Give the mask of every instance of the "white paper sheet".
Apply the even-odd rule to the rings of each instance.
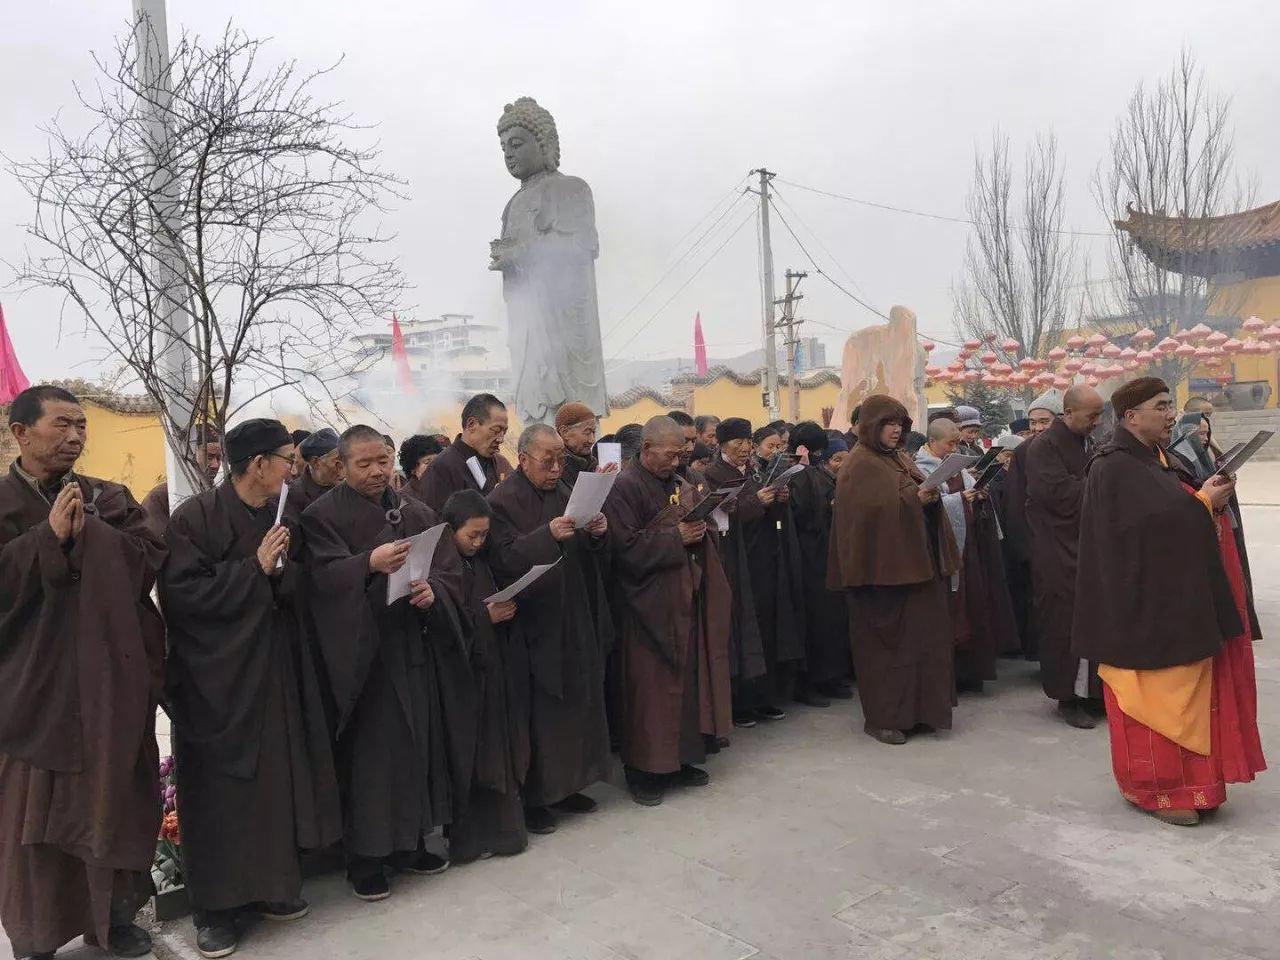
[[[501,603],[512,599],[561,561],[557,560],[553,563],[533,566],[526,574],[504,589],[486,598],[484,603]]]
[[[976,461],[979,458],[956,453],[947,456],[941,463],[925,480],[921,485],[921,489],[928,490],[935,489]]]
[[[730,518],[724,510],[722,506],[718,506],[711,512],[711,518],[715,523],[720,533],[723,534],[728,532],[730,524]]]
[[[477,456],[472,456],[465,462],[481,492],[483,490],[487,480],[482,466]]]
[[[436,548],[442,535],[447,528],[447,524],[442,523],[407,539],[411,544],[408,557],[404,565],[397,571],[388,575],[387,592],[387,605],[391,604],[397,600],[410,594],[410,581],[424,580],[428,578]]]
[[[616,465],[620,470],[621,466],[621,443],[605,442],[596,444],[597,457],[600,466],[604,467],[611,463]]]
[[[794,464],[781,473],[776,476],[765,488],[778,488],[786,484],[790,478],[803,471],[805,468],[803,464]]]
[[[290,489],[288,482],[284,481],[281,489],[275,522],[277,526],[281,524]],[[277,560],[274,568],[278,570],[283,568],[284,564],[284,557],[283,553]]]
[[[578,474],[564,514],[574,521],[576,527],[581,528],[599,513],[618,475],[617,473],[585,473]]]

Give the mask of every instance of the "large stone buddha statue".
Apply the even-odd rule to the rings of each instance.
[[[553,116],[532,98],[523,97],[506,106],[497,126],[507,170],[522,184],[503,211],[501,239],[492,242],[490,269],[501,271],[509,324],[508,337],[515,385],[514,400],[521,421],[553,423],[556,409],[566,401],[582,401],[601,416],[608,413],[594,266],[599,246],[591,190],[583,180],[559,173],[560,148]]]

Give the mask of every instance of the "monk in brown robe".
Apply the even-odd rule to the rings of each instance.
[[[215,427],[206,424],[197,428],[197,437],[193,444],[193,453],[197,464],[204,472],[209,485],[215,484],[222,470],[222,444]],[[166,479],[153,488],[140,503],[149,528],[158,537],[162,538],[170,516],[169,484]]]
[[[583,472],[595,472],[600,466],[593,452],[598,426],[598,420],[593,410],[585,404],[573,400],[560,406],[556,412],[555,427],[565,446],[565,464],[563,482],[572,489],[579,474]],[[615,469],[611,464],[609,471]]]
[[[920,729],[949,729],[955,700],[954,659],[945,582],[959,568],[959,555],[936,490],[922,490],[923,477],[898,446],[910,423],[905,408],[890,396],[872,395],[861,403],[857,430],[859,441],[838,475],[828,570],[829,587],[846,590],[849,606],[852,653],[865,720],[865,732],[886,744],[904,744],[908,733]]]
[[[623,606],[619,616],[625,726],[621,753],[634,800],[647,806],[661,803],[668,785],[700,786],[709,782],[709,775],[695,764],[705,761],[707,739],[727,736],[731,726],[730,677],[728,657],[729,589],[713,540],[716,534],[705,522],[681,519],[699,498],[691,486],[675,477],[684,434],[669,417],[654,417],[644,426],[639,458],[623,470],[605,505],[614,555],[615,596]]]
[[[1080,517],[1085,485],[1085,468],[1089,455],[1088,439],[1102,416],[1103,400],[1096,390],[1080,384],[1068,390],[1063,399],[1063,415],[1031,443],[1026,457],[1027,517],[1031,537],[1034,614],[1039,647],[1041,680],[1045,695],[1057,701],[1058,713],[1067,724],[1082,729],[1093,728],[1103,711],[1096,665],[1083,661],[1071,651],[1071,626],[1074,606]]]
[[[492,394],[478,394],[467,401],[462,412],[462,432],[414,483],[405,487],[405,495],[424,503],[438,514],[449,495],[460,490],[475,489],[486,495],[512,472],[511,464],[498,452],[507,434],[508,417],[505,405]],[[483,484],[474,472],[478,467]]]
[[[338,451],[339,436],[332,428],[324,427],[312,433],[297,446],[297,457],[302,461],[301,474],[291,482],[286,508],[297,520],[307,507],[336,486],[342,480],[342,466]]]
[[[248,420],[229,431],[225,439],[232,480],[183,502],[172,516],[166,536],[170,554],[160,576],[160,596],[168,627],[167,704],[173,723],[185,879],[195,913],[198,948],[204,956],[225,956],[237,946],[235,911],[248,905],[268,919],[293,920],[305,916],[309,907],[302,897],[298,849],[321,849],[341,838],[341,820],[332,757],[310,645],[303,642],[298,604],[303,573],[289,525],[275,523],[279,494],[295,460],[294,446],[284,425],[274,420]]]
[[[344,842],[352,891],[362,900],[381,900],[391,894],[384,866],[427,875],[442,872],[448,863],[425,849],[424,835],[451,818],[454,790],[470,786],[470,767],[458,775],[456,757],[474,753],[474,732],[463,723],[445,727],[445,693],[464,694],[471,679],[464,675],[454,683],[443,677],[438,657],[455,650],[460,641],[450,630],[448,598],[461,598],[460,564],[451,538],[441,536],[428,578],[410,581],[409,594],[388,604],[388,578],[408,562],[409,538],[437,525],[435,512],[389,490],[393,458],[380,433],[360,424],[343,433],[339,448],[346,479],[305,511],[302,522],[317,638],[324,655],[338,713],[336,767],[344,808]]]
[[[498,590],[487,560],[486,546],[491,526],[492,508],[479,491],[461,491],[450,496],[442,515],[450,530],[461,558],[464,601],[460,610],[470,644],[478,695],[478,722],[475,767],[469,798],[465,805],[455,805],[455,817],[449,828],[450,860],[458,865],[491,855],[511,856],[524,851],[528,842],[519,790],[529,765],[529,732],[526,706],[513,694],[511,678],[527,671],[527,651],[521,639],[513,637],[511,627],[518,608],[515,600],[488,602]]]
[[[0,484],[0,762],[0,918],[15,956],[45,958],[79,935],[121,956],[141,956],[151,951],[150,937],[132,919],[151,891],[150,870],[161,818],[154,716],[161,689],[164,638],[162,622],[148,596],[165,552],[126,487],[71,472],[86,443],[86,417],[76,398],[61,388],[38,385],[20,393],[9,409],[9,424],[20,454]]]
[[[488,497],[494,513],[488,561],[500,585],[506,586],[523,576],[535,565],[557,564],[519,595],[516,630],[528,650],[528,675],[516,679],[519,695],[529,706],[530,762],[523,789],[527,828],[541,835],[555,830],[555,818],[550,808],[570,814],[595,811],[597,803],[580,791],[609,775],[609,744],[604,702],[604,659],[612,641],[612,626],[599,577],[581,554],[606,550],[608,522],[602,512],[579,529],[565,513],[571,491],[562,483],[564,443],[550,425],[532,424],[519,437],[519,468]]]

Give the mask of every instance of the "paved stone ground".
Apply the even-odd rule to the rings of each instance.
[[[591,817],[567,821],[520,857],[452,869],[438,878],[400,878],[389,901],[359,904],[335,874],[308,883],[313,914],[297,925],[258,925],[244,934],[240,954],[247,957],[364,960],[686,960],[925,960],[1267,960],[1280,957],[1280,832],[1275,825],[1280,775],[1232,788],[1230,803],[1195,830],[1167,827],[1136,812],[1121,800],[1110,776],[1106,730],[1074,731],[1053,720],[1030,665],[1004,662],[1003,679],[984,696],[963,698],[951,734],[918,738],[905,747],[884,747],[861,735],[857,705],[821,710],[798,709],[783,724],[739,732],[733,747],[711,762],[712,786],[673,794],[659,809],[639,808],[613,785],[594,788],[602,809]],[[1280,508],[1255,506],[1246,513],[1265,630],[1280,637]],[[1273,640],[1257,647],[1263,741],[1280,765],[1280,663]],[[158,941],[158,952],[183,959],[196,957],[190,922],[169,924]],[[79,949],[76,960],[101,954]]]

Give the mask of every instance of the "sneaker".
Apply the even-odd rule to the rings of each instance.
[[[851,686],[843,681],[830,681],[818,685],[818,691],[833,700],[849,700],[853,698],[853,691]]]
[[[1098,721],[1087,711],[1082,702],[1078,701],[1060,701],[1057,708],[1058,715],[1069,725],[1078,729],[1095,729]]]
[[[665,792],[664,788],[655,778],[649,777],[632,779],[628,784],[633,800],[638,804],[648,806],[657,806],[663,802]]]
[[[807,688],[796,692],[794,700],[803,705],[818,708],[825,708],[830,707],[831,703],[830,699],[815,688]]]
[[[879,729],[866,730],[867,734],[882,743],[889,745],[902,745],[907,742],[905,734],[901,730]]]
[[[584,814],[594,812],[598,807],[598,803],[590,797],[580,792],[576,792],[552,805],[556,811],[573,814]]]
[[[135,924],[129,924],[111,926],[109,930],[108,945],[109,952],[119,957],[131,958],[144,956],[152,952],[152,939],[148,932]]]
[[[255,904],[254,908],[263,919],[281,922],[293,921],[305,917],[309,912],[309,904],[300,897],[290,901],[278,902],[260,902]]]
[[[1156,819],[1171,825],[1189,827],[1200,824],[1200,815],[1195,809],[1185,809],[1183,810],[1159,810],[1150,812]]]
[[[197,927],[197,950],[202,956],[211,960],[228,956],[235,952],[238,944],[237,933],[233,922],[229,916],[224,914],[216,916],[210,914],[206,919],[205,925]]]
[[[757,721],[754,715],[748,711],[735,711],[732,720],[734,726],[741,728],[753,728],[757,725]]]
[[[354,894],[358,899],[369,902],[374,902],[386,899],[391,895],[389,883],[384,872],[380,871],[358,878],[348,878]]]
[[[787,715],[786,712],[775,706],[771,705],[767,705],[757,709],[755,712],[758,718],[769,721],[779,721],[785,719]]]
[[[676,782],[682,786],[691,787],[698,787],[707,785],[710,781],[710,776],[706,771],[695,766],[684,764],[676,775]]]
[[[450,863],[449,859],[424,849],[420,849],[415,859],[410,863],[402,867],[405,872],[429,876],[441,874],[449,868]]]
[[[554,833],[556,829],[556,821],[554,816],[548,808],[544,806],[525,807],[525,818],[526,828],[529,833],[543,835]]]

